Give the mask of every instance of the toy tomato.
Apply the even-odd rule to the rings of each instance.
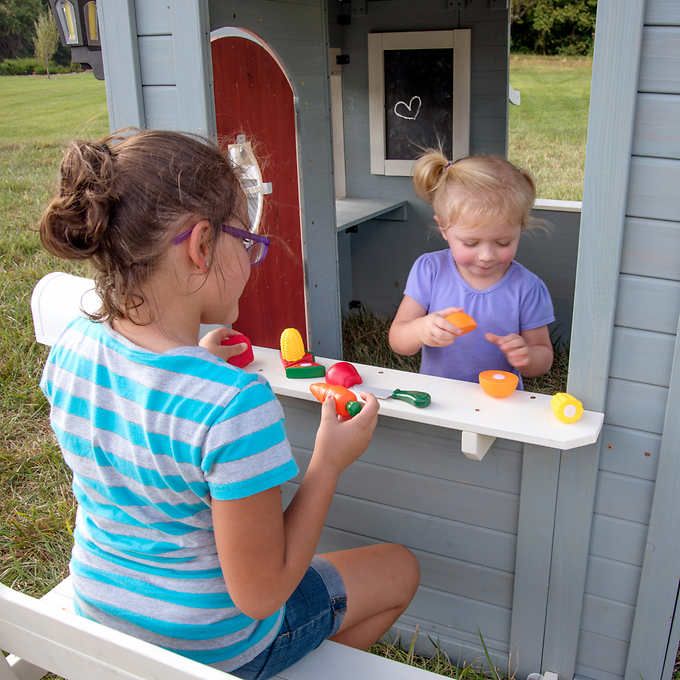
[[[350,362],[337,362],[328,368],[326,372],[326,383],[331,384],[339,385],[348,388],[363,381],[355,367]]]
[[[309,386],[311,392],[317,400],[323,403],[326,397],[330,392],[334,397],[337,414],[345,418],[349,418],[360,412],[363,404],[356,399],[356,395],[351,391],[344,387],[339,385],[333,385],[325,383],[314,383]]]
[[[249,338],[243,334],[233,334],[224,338],[220,344],[226,346],[243,343],[247,345],[246,349],[242,352],[227,359],[227,362],[232,365],[243,368],[254,360],[254,356],[252,348],[252,344]]]

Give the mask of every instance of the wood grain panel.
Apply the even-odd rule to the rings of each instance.
[[[649,523],[649,518],[654,490],[654,483],[650,481],[609,472],[603,471],[598,476],[595,511],[603,515],[645,524]]]
[[[634,218],[626,218],[621,264],[621,272],[627,274],[675,280],[680,282],[680,222],[673,221],[650,220]],[[680,121],[680,109],[676,119]],[[673,124],[676,129],[680,126]]]
[[[176,76],[175,71],[176,67],[172,36],[140,36],[138,42],[142,85],[165,85],[174,86]]]
[[[592,595],[585,595],[582,624],[582,630],[616,639],[625,641],[629,640],[633,621],[634,607],[628,605]]]
[[[610,373],[611,377],[627,380],[647,383],[664,387],[668,387],[672,363],[675,340],[675,336],[672,335],[627,328],[615,328],[613,339]]]
[[[587,593],[633,606],[636,602],[641,570],[635,566],[590,555],[586,588]]]
[[[452,559],[419,550],[414,550],[421,570],[421,585],[506,608],[510,608],[512,602],[513,576],[507,572],[489,568],[467,562]],[[325,527],[316,552],[323,552],[348,549],[373,544],[377,541],[351,532]]]
[[[643,92],[672,93],[680,94],[680,26],[653,26],[655,27],[644,27],[642,41],[639,80],[639,90]]]
[[[516,536],[509,534],[395,508],[389,508],[376,503],[336,494],[328,514],[327,527],[349,531],[376,540],[402,543],[411,548],[512,573],[514,568]],[[284,486],[284,497],[288,502],[298,486],[290,483]]]
[[[609,424],[629,427],[652,433],[662,433],[663,425],[668,389],[666,388],[616,379],[610,379],[605,412],[605,421]]]
[[[620,275],[615,316],[615,325],[674,334],[680,313],[680,282],[625,275]]]
[[[680,159],[680,133],[677,122],[680,117],[680,96],[676,95],[642,93],[638,96],[633,145],[633,153],[637,155],[662,157]]]
[[[680,160],[643,157],[633,157],[630,166],[630,178],[627,207],[627,216],[677,221],[679,216],[678,186],[680,186]]]
[[[174,130],[178,129],[177,105],[178,107],[176,87],[172,86],[144,86],[142,92],[146,121],[146,127],[153,129],[161,129]]]
[[[656,477],[661,438],[658,434],[653,434],[605,424],[601,438],[602,444],[600,462],[600,469],[638,477],[639,478],[654,481]]]
[[[338,482],[337,493],[377,503],[392,509],[399,509],[509,533],[516,533],[519,498],[515,495],[448,481],[428,476],[411,474],[366,463],[359,459],[346,469]],[[308,454],[298,451],[295,456],[300,468],[306,468],[309,460]]]
[[[628,646],[626,641],[619,640],[585,631],[581,631],[579,642],[579,662],[576,667],[576,675],[574,680],[579,677],[583,680],[587,678],[591,680],[620,680],[624,673]]]
[[[635,566],[641,566],[647,532],[647,527],[641,524],[595,514],[593,518],[592,537],[590,555],[615,560]]]

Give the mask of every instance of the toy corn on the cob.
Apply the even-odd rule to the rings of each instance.
[[[582,403],[571,394],[558,392],[551,397],[551,407],[556,417],[562,422],[568,424],[577,422],[582,416],[584,411]]]
[[[315,362],[313,355],[305,351],[304,344],[301,335],[297,329],[293,328],[286,328],[282,333],[280,339],[280,348],[281,358],[285,371],[286,377],[291,378],[308,378],[323,377],[325,374],[325,367]]]

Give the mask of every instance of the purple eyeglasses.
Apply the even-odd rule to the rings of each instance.
[[[242,239],[245,248],[249,255],[251,265],[256,265],[260,263],[265,259],[270,243],[270,239],[265,236],[253,233],[243,229],[222,223],[221,228],[223,232],[235,237]],[[176,245],[181,243],[187,239],[192,232],[195,225],[173,238],[172,243]]]

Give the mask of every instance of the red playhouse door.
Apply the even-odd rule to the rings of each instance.
[[[212,54],[217,135],[223,148],[241,134],[251,144],[264,181],[271,184],[271,193],[265,196],[263,215],[259,231],[273,237],[266,260],[253,268],[250,280],[240,301],[240,312],[235,328],[247,335],[255,345],[278,349],[282,330],[292,326],[301,332],[306,348],[308,346],[302,251],[294,98],[290,83],[276,59],[262,46],[251,39],[232,35],[212,40]]]

